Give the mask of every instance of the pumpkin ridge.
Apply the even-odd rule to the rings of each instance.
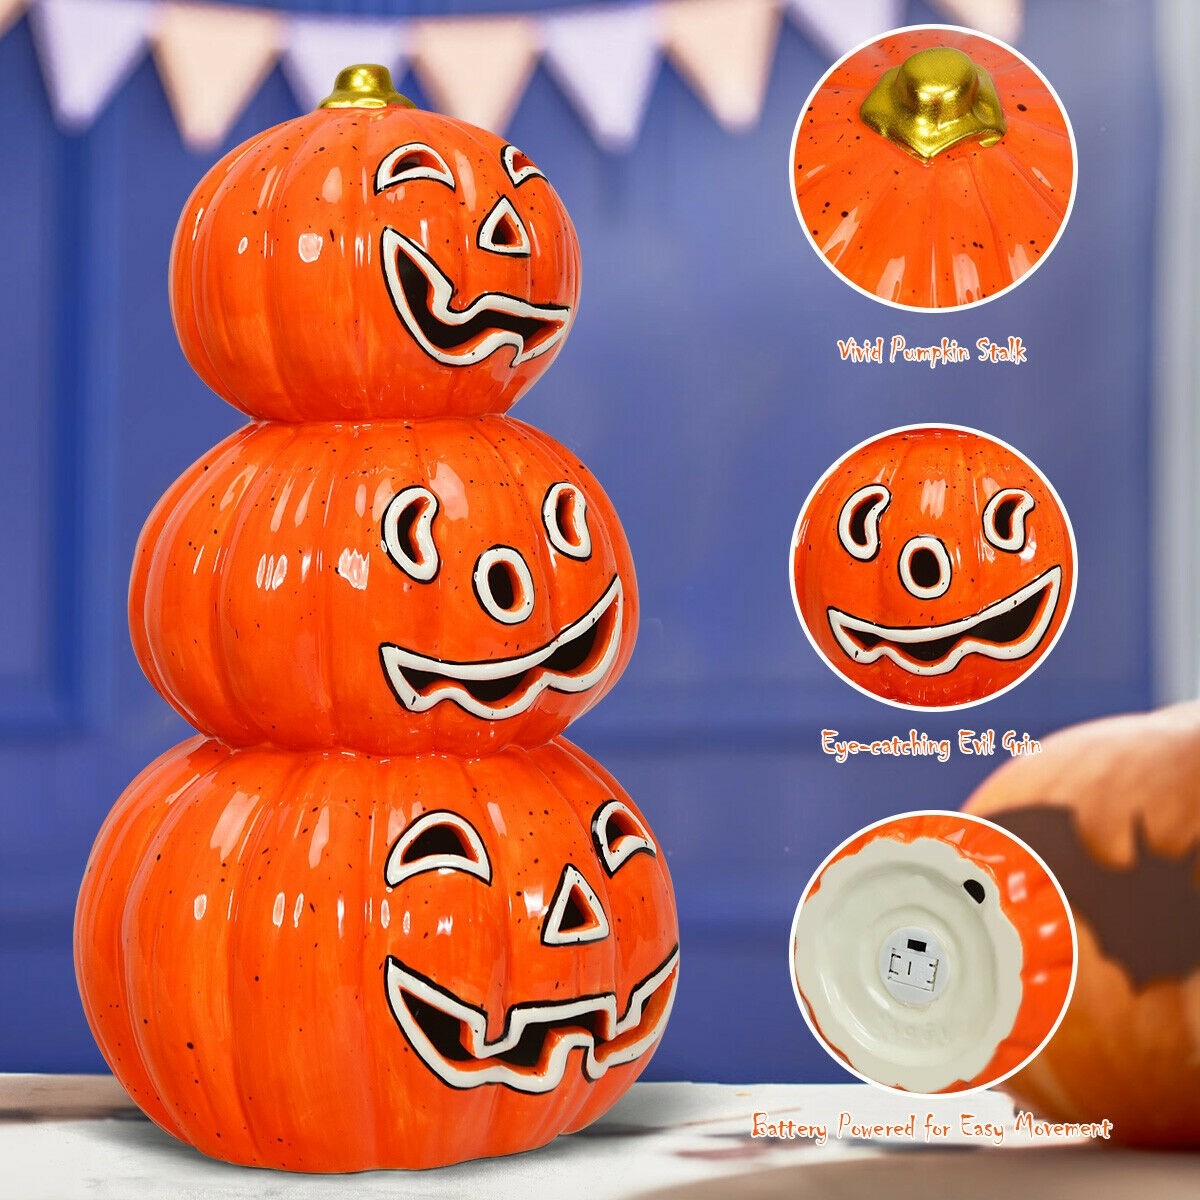
[[[152,886],[152,877],[161,869],[161,860],[171,861],[171,852],[178,844],[178,826],[195,815],[196,808],[204,805],[207,798],[204,792],[228,760],[230,751],[221,745],[223,753],[163,806],[166,810],[155,823],[151,834],[120,895],[124,985],[130,1000],[130,1011],[147,1075],[160,1102],[179,1130],[186,1130],[194,1123],[163,1082],[163,1067],[156,1043],[162,1022],[171,1020],[156,1010],[143,1008],[147,998],[138,995],[133,967],[142,960],[155,961],[161,934],[161,921],[158,916],[167,894]],[[153,943],[144,945],[142,921],[155,930]],[[211,1099],[203,1085],[195,1095],[206,1100],[211,1110]],[[141,948],[141,954],[128,954],[130,946]],[[146,901],[152,896],[158,903],[152,906]],[[176,747],[167,754],[175,755]]]
[[[251,170],[254,164],[274,151],[274,136],[279,126],[264,132],[246,152],[230,163],[223,176],[213,189],[205,206],[196,234],[196,246],[190,258],[193,264],[202,264],[197,270],[194,265],[191,271],[192,306],[199,334],[198,343],[211,367],[211,372],[218,386],[211,388],[221,397],[241,408],[244,404],[238,387],[219,366],[210,346],[213,309],[220,309],[219,299],[214,305],[210,298],[210,272],[214,270],[212,246],[216,222],[214,213],[223,203],[235,203],[229,198],[242,172]],[[273,380],[275,393],[281,392],[277,369]],[[197,292],[204,304],[196,303]],[[205,184],[203,179],[197,190]]]
[[[230,590],[235,578],[232,572],[222,571],[213,579],[210,636],[212,666],[226,709],[240,715],[251,728],[255,743],[272,745],[273,741],[262,720],[262,715],[253,703],[248,703],[237,684],[238,673],[227,657],[226,642],[222,632],[231,600]],[[280,478],[279,463],[303,436],[297,426],[269,423],[286,434],[271,450],[270,458],[258,460],[258,470],[237,501],[239,519],[232,520],[222,541],[221,551],[229,562],[235,561],[245,528],[245,512],[253,510],[259,497]]]

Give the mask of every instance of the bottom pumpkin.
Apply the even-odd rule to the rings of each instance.
[[[564,740],[469,761],[441,755],[383,759],[357,754],[241,749],[197,737],[164,754],[131,784],[109,815],[92,850],[76,913],[75,958],[80,993],[91,1028],[110,1067],[141,1108],[162,1127],[210,1156],[242,1164],[318,1172],[427,1167],[530,1149],[586,1125],[610,1107],[644,1069],[668,1019],[678,975],[677,920],[663,851],[634,805],[605,770]]]

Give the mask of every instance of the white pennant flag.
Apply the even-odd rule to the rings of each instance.
[[[30,13],[31,26],[56,119],[69,131],[86,130],[137,65],[147,45],[157,11],[143,0],[42,0]]]
[[[840,0],[788,0],[788,5],[798,25],[826,51],[840,56],[863,42],[902,24],[903,0],[854,0],[853,4]]]
[[[1023,22],[1023,0],[933,0],[934,5],[945,13],[953,22],[965,25],[1008,42],[1013,42],[1019,37]]]
[[[445,18],[418,22],[413,36],[412,67],[437,110],[499,134],[505,129],[523,94],[535,65],[538,47],[536,26],[525,17],[489,16],[477,18]]]
[[[608,151],[625,151],[635,143],[660,63],[661,23],[657,9],[644,5],[578,9],[572,12],[541,18],[545,64],[560,87],[569,98],[599,144]]]
[[[348,18],[297,17],[291,19],[282,61],[283,72],[303,111],[312,111],[332,91],[335,77],[345,67],[362,63],[375,63],[387,66],[398,84],[402,75],[407,49],[407,30],[403,23]]]
[[[721,124],[728,130],[743,130],[753,125],[758,119],[773,58],[779,24],[779,11],[774,0],[670,0],[662,10],[666,54]]]
[[[271,11],[186,3],[170,3],[163,6],[155,38],[155,59],[184,142],[195,150],[208,150],[220,144],[275,62],[285,32],[282,20]]]

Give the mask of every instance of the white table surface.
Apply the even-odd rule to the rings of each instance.
[[[236,1167],[205,1158],[145,1120],[110,1076],[0,1075],[0,1198],[16,1200],[192,1200],[196,1198],[295,1200],[371,1197],[471,1200],[611,1200],[628,1196],[677,1200],[852,1200],[1131,1200],[1200,1200],[1200,1155],[1140,1153],[1088,1144],[993,1147],[955,1135],[932,1148],[904,1140],[882,1143],[832,1137],[821,1147],[809,1139],[754,1139],[750,1135],[753,1112],[767,1112],[776,1120],[833,1125],[842,1111],[861,1124],[903,1122],[914,1111],[956,1128],[963,1111],[1011,1128],[1013,1106],[1000,1094],[912,1100],[860,1085],[791,1085],[639,1084],[602,1119],[586,1130],[529,1153],[424,1172],[371,1172],[346,1176],[310,1176]]]

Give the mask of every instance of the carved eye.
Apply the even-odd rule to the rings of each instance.
[[[376,195],[397,184],[423,180],[437,181],[455,189],[454,177],[444,158],[430,146],[414,142],[398,147],[385,156],[378,166],[375,179],[375,189]]]
[[[506,255],[528,257],[532,251],[527,231],[510,200],[506,197],[501,197],[481,224],[477,237],[477,243],[481,249]]]
[[[463,872],[477,876],[486,883],[491,883],[491,865],[480,835],[468,821],[460,815],[446,811],[434,811],[422,815],[409,826],[393,846],[385,866],[385,881],[392,887],[417,874],[433,870]]]
[[[1018,488],[1006,488],[997,492],[988,503],[983,512],[983,530],[987,541],[998,549],[1008,552],[1018,552],[1024,548],[1026,539],[1025,520],[1035,506],[1035,501],[1028,491]]]
[[[519,186],[533,178],[539,178],[546,179],[544,175],[523,152],[513,145],[506,145],[501,153],[502,162],[507,173],[514,186]]]
[[[844,504],[838,519],[838,535],[842,545],[855,559],[863,562],[873,560],[879,550],[879,524],[881,516],[890,503],[891,495],[888,489],[880,484],[870,484],[856,491]]]
[[[432,533],[432,521],[438,509],[438,499],[424,486],[411,486],[398,493],[389,503],[382,520],[382,532],[383,546],[391,560],[417,582],[430,582],[439,570],[439,559]]]
[[[645,828],[629,807],[620,801],[614,799],[608,801],[597,810],[592,823],[593,839],[600,859],[608,875],[612,875],[633,855],[642,852],[657,856],[654,844]]]
[[[590,533],[587,522],[587,507],[585,497],[574,485],[564,482],[559,482],[552,485],[547,492],[543,502],[542,511],[543,519],[550,543],[557,551],[574,559],[588,560],[592,550]]]

